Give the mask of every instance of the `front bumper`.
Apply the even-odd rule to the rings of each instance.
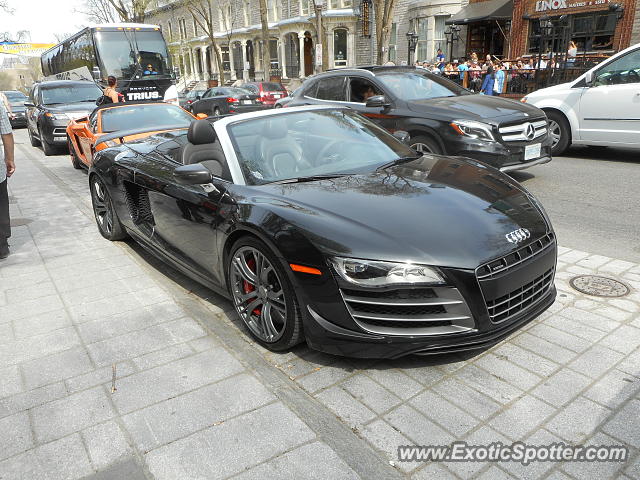
[[[67,136],[66,129],[70,120],[59,120],[47,120],[43,121],[41,131],[44,138],[40,139],[50,144],[56,144],[61,145],[67,143]]]

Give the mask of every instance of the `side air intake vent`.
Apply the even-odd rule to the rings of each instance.
[[[136,225],[145,224],[155,225],[154,219],[152,213],[148,193],[145,189],[135,184],[125,181],[124,182],[125,198],[129,212],[133,222]]]

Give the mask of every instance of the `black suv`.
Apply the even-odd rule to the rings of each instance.
[[[95,101],[102,95],[102,90],[93,82],[85,81],[57,80],[55,81],[46,81],[34,84],[30,93],[28,101],[24,104],[27,109],[27,128],[30,140],[32,146],[42,146],[45,155],[54,155],[57,146],[67,146],[67,140],[66,127],[70,120],[88,116],[96,107]]]
[[[286,106],[338,104],[351,107],[391,132],[404,131],[409,132],[409,143],[416,151],[440,154],[467,156],[487,163],[504,171],[516,170],[551,161],[551,140],[548,133],[547,118],[542,110],[520,102],[498,97],[475,94],[442,77],[414,67],[390,67],[374,66],[324,72],[308,79]]]

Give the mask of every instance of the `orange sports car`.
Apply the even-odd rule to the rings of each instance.
[[[78,169],[84,166],[90,167],[95,152],[114,145],[152,135],[161,132],[189,127],[190,123],[196,118],[203,118],[207,116],[200,114],[196,117],[180,107],[162,102],[146,103],[126,103],[108,104],[96,108],[89,116],[70,121],[66,129],[68,140],[68,144],[73,166]],[[96,145],[102,135],[122,131],[123,137]],[[128,135],[126,131],[138,129],[146,126],[157,127],[157,131]]]

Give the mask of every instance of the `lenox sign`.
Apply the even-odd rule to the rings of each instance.
[[[536,0],[535,12],[541,12],[549,10],[555,10],[567,8],[566,0]]]

